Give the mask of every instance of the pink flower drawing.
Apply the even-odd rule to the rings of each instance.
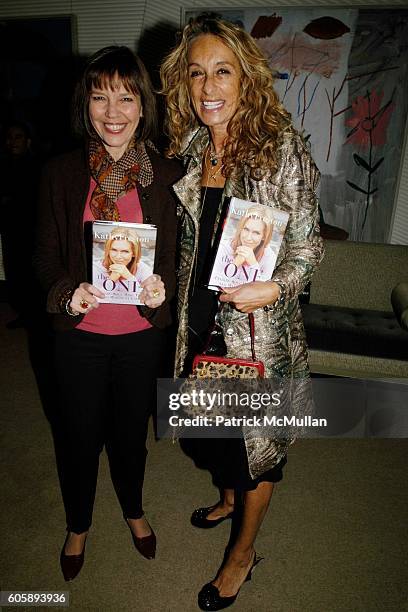
[[[346,143],[352,143],[360,145],[364,148],[369,148],[370,146],[383,146],[386,141],[386,133],[391,114],[395,105],[391,100],[381,107],[381,104],[383,96],[383,92],[378,93],[374,90],[363,96],[357,96],[352,103],[353,116],[346,120],[346,125],[352,129],[347,138]]]

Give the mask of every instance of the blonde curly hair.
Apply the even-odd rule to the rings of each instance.
[[[189,88],[188,55],[190,43],[200,35],[210,34],[218,37],[237,56],[241,69],[241,89],[238,107],[227,128],[228,137],[225,144],[223,160],[223,175],[228,178],[237,166],[246,165],[250,167],[253,178],[261,178],[268,172],[275,173],[278,163],[278,148],[283,132],[291,128],[290,114],[285,110],[273,88],[273,76],[265,58],[252,37],[241,28],[215,16],[205,14],[190,20],[181,33],[179,42],[163,61],[160,71],[162,86],[161,93],[166,97],[166,129],[170,142],[167,152],[169,157],[180,156],[182,152],[182,143],[187,133],[200,125],[192,106]]]

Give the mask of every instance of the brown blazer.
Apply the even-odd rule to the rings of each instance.
[[[64,297],[69,290],[74,290],[81,282],[90,281],[89,266],[86,253],[83,222],[83,216],[90,183],[90,175],[85,148],[60,156],[48,162],[43,172],[40,189],[38,219],[34,257],[34,268],[39,280],[47,295],[47,312],[53,314],[54,329],[61,331],[71,329],[79,323],[83,316],[70,317],[65,310]],[[145,188],[136,185],[143,213],[143,222],[157,225],[158,230],[154,271],[161,276],[166,288],[166,301],[158,308],[138,307],[141,313],[155,326],[163,328],[171,323],[170,307],[169,303],[174,296],[176,280],[175,271],[175,259],[177,224],[176,217],[176,203],[171,186],[182,174],[182,170],[177,162],[163,159],[149,147],[145,147],[153,166],[154,178],[152,184]]]

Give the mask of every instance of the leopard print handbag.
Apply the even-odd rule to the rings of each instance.
[[[263,377],[265,369],[263,363],[256,359],[255,350],[254,318],[253,313],[249,313],[248,316],[250,331],[252,360],[236,358],[231,358],[209,355],[204,353],[196,356],[193,361],[192,370],[190,377],[198,379],[209,378],[217,379],[221,378],[236,379],[251,379]]]
[[[259,378],[264,376],[264,365],[261,361],[229,358],[205,355],[197,355],[193,362],[193,370],[191,376],[198,379],[208,378],[217,379],[223,378],[234,379],[240,379],[244,378],[249,379]]]
[[[248,315],[251,335],[251,345],[252,359],[229,358],[205,353],[210,343],[209,339],[203,354],[196,355],[193,361],[191,374],[182,382],[179,392],[183,394],[204,393],[204,398],[209,393],[217,393],[223,380],[233,382],[235,392],[238,388],[239,379],[245,381],[243,390],[248,392],[248,385],[257,384],[256,380],[264,377],[264,364],[256,359],[254,341],[254,319],[252,313]],[[211,416],[221,415],[229,417],[238,416],[243,413],[239,406],[233,404],[220,407],[211,406]],[[207,415],[209,409],[203,399],[199,405],[190,405],[184,409],[184,414],[191,417]],[[232,390],[229,382],[227,390]]]

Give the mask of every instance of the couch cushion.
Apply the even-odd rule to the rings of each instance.
[[[314,304],[302,304],[302,309],[308,345],[313,349],[397,359],[408,360],[408,333],[402,329],[393,313]]]
[[[393,290],[391,296],[391,301],[395,315],[402,328],[408,331],[408,282],[403,283],[399,283]]]

